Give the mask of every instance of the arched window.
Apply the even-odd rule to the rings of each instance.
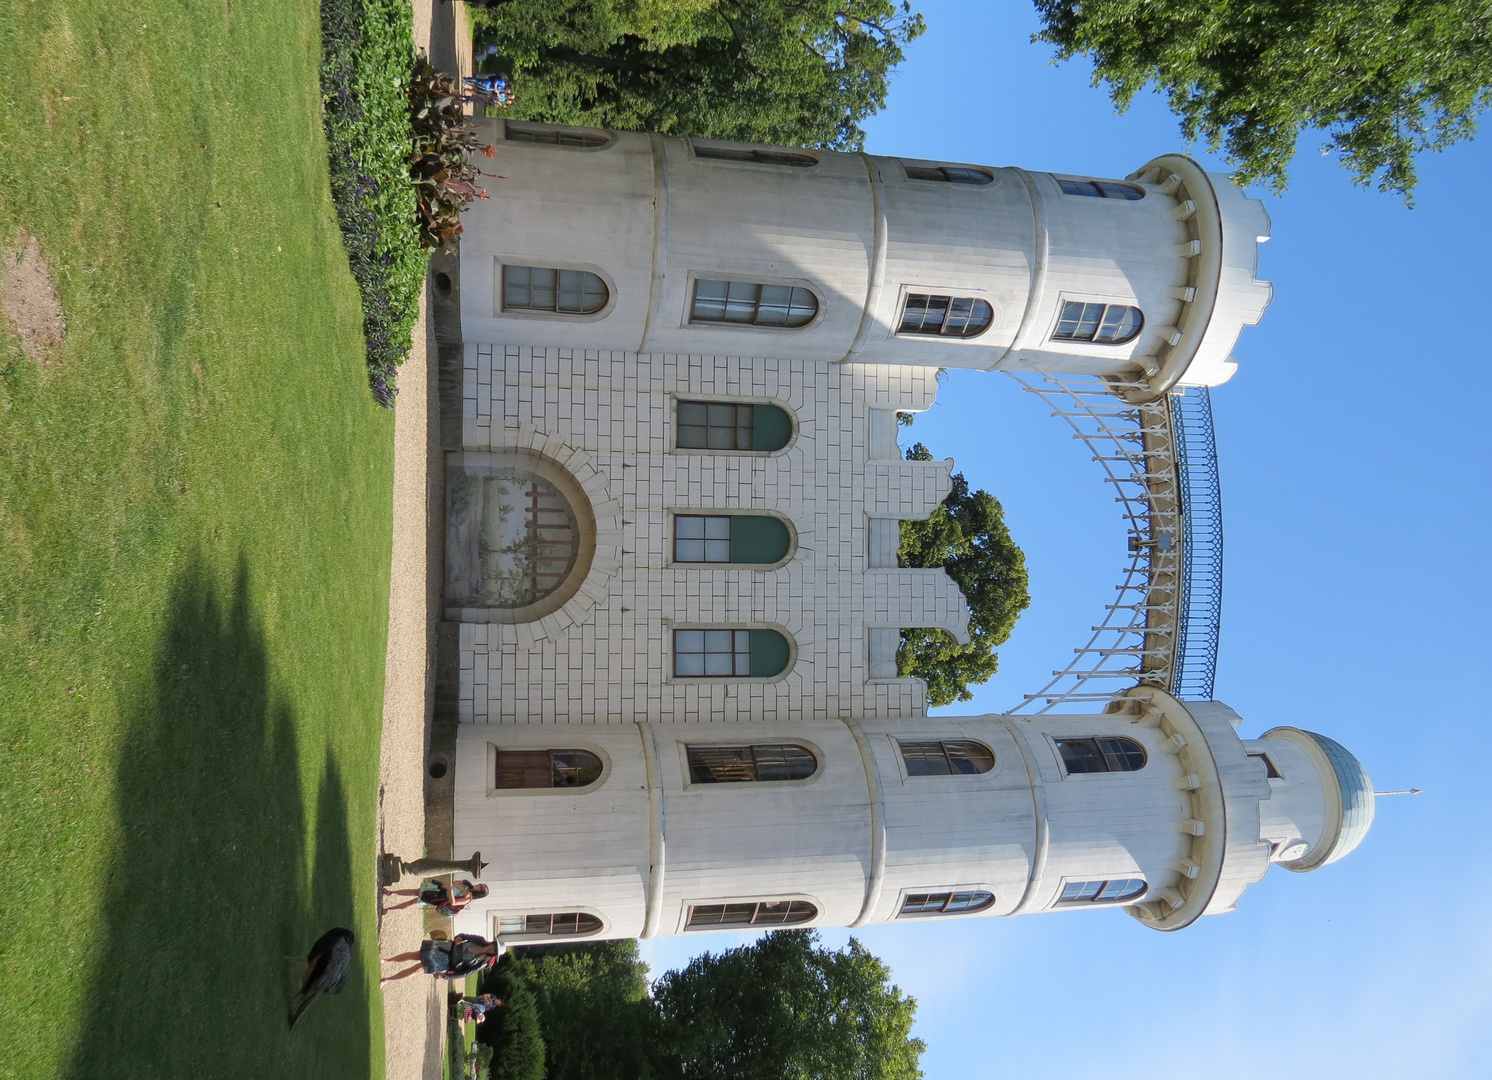
[[[1057,178],[1058,185],[1065,194],[1132,201],[1142,199],[1145,195],[1144,189],[1132,184],[1102,180],[1081,180]]]
[[[989,748],[980,742],[969,740],[945,740],[941,741],[901,741],[899,745],[909,776],[929,776],[986,773],[995,765],[995,756]]]
[[[898,917],[913,915],[962,914],[984,911],[995,903],[993,894],[984,890],[951,891],[906,894]]]
[[[1147,759],[1144,749],[1134,740],[1122,737],[1097,737],[1056,740],[1067,774],[1136,771],[1145,767]]]
[[[779,562],[787,555],[791,542],[788,528],[779,518],[763,515],[696,515],[680,514],[675,516],[675,542],[674,561],[680,563],[767,565]]]
[[[693,140],[693,148],[697,158],[776,165],[803,168],[812,167],[819,162],[813,154],[778,148],[762,148],[736,144]]]
[[[807,779],[817,770],[817,758],[805,747],[794,744],[754,744],[750,745],[690,745],[686,747],[691,783],[771,782]]]
[[[978,185],[986,185],[992,182],[994,178],[992,174],[984,170],[965,166],[932,166],[902,163],[908,179]]]
[[[812,291],[807,288],[736,281],[696,280],[690,314],[691,323],[716,323],[781,328],[796,328],[808,324],[818,312],[818,302]]]
[[[610,292],[600,277],[591,272],[542,267],[504,265],[503,270],[503,310],[508,311],[523,311],[575,315],[593,314],[606,306]]]
[[[780,674],[787,666],[790,656],[790,645],[778,631],[767,629],[681,629],[674,631],[674,677],[690,678],[737,677],[767,678]]]
[[[815,905],[806,901],[795,900],[696,905],[690,906],[686,929],[709,929],[740,926],[788,925],[807,922],[817,917],[818,911]]]
[[[594,783],[599,779],[603,769],[602,760],[593,753],[582,749],[506,750],[499,749],[496,754],[496,775],[495,786],[499,789],[529,789],[582,788]]]
[[[590,914],[579,912],[543,913],[499,917],[499,936],[524,934],[550,936],[572,936],[594,934],[602,929],[602,919]]]
[[[1143,315],[1137,307],[1121,305],[1065,301],[1053,339],[1067,341],[1085,341],[1101,344],[1122,344],[1134,339],[1143,327]]]
[[[1144,895],[1148,887],[1144,879],[1132,878],[1065,883],[1058,899],[1058,904],[1099,903],[1119,903],[1135,899]]]
[[[555,146],[574,149],[593,149],[608,145],[612,138],[602,130],[570,127],[539,123],[508,120],[504,122],[505,140]]]
[[[993,313],[991,305],[984,300],[964,297],[911,293],[907,297],[898,332],[905,334],[960,337],[965,338],[977,336],[987,330],[992,321]]]
[[[681,449],[705,449],[717,451],[774,451],[786,446],[792,435],[792,421],[784,410],[774,405],[762,403],[679,401],[677,415],[677,447]]]

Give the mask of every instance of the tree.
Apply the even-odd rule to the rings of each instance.
[[[647,967],[640,959],[636,940],[522,948],[501,963],[512,971],[511,977],[534,996],[546,1054],[540,1075],[550,1080],[644,1080],[657,1074],[659,1021],[648,992]]]
[[[1001,504],[986,490],[971,491],[962,473],[954,473],[950,493],[927,521],[902,521],[898,564],[908,567],[943,567],[962,590],[970,611],[970,645],[961,645],[945,630],[933,628],[904,628],[897,659],[899,676],[918,676],[927,683],[929,704],[938,706],[972,699],[969,684],[986,682],[999,667],[995,648],[1007,641],[1019,616],[1030,604],[1024,554],[1014,543],[1005,524]],[[932,454],[919,442],[905,453],[908,460],[932,460]]]
[[[1104,81],[1120,111],[1151,81],[1165,91],[1187,139],[1201,139],[1237,164],[1239,182],[1263,182],[1280,192],[1300,134],[1307,127],[1328,132],[1327,152],[1335,152],[1359,183],[1402,194],[1408,203],[1416,182],[1415,152],[1441,149],[1474,134],[1478,113],[1488,105],[1492,73],[1492,7],[1484,0],[1035,0],[1045,27],[1035,38],[1057,46],[1059,60],[1087,54],[1095,61],[1094,85]]]
[[[535,996],[505,957],[497,970],[483,980],[482,991],[496,993],[504,1002],[503,1007],[493,1011],[476,1030],[477,1040],[493,1048],[493,1061],[489,1073],[491,1080],[545,1080],[546,1047]]]
[[[811,1077],[815,1080],[915,1080],[922,1076],[918,1062],[926,1044],[910,1036],[916,1002],[888,983],[889,969],[854,939],[838,952],[821,948],[813,930],[785,930],[772,933],[751,945],[695,958],[685,969],[667,972],[655,985],[654,996],[664,1026],[666,1047],[682,1080],[782,1080]]]
[[[515,74],[518,98],[510,114],[520,118],[692,136],[859,150],[865,137],[858,123],[884,106],[889,71],[903,59],[902,48],[925,28],[906,0],[494,0],[478,19],[483,35],[498,44]]]

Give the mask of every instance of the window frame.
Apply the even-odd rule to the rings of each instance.
[[[996,184],[997,178],[992,170],[979,166],[898,158],[905,180],[910,182],[945,183],[951,186],[974,188],[986,188]],[[983,175],[986,179],[980,181],[956,180],[947,175],[949,170],[959,170]],[[942,172],[942,177],[918,176],[913,175],[913,169]]]
[[[614,133],[606,129],[586,126],[553,124],[539,121],[530,121],[502,118],[500,141],[516,143],[520,145],[587,153],[602,152],[618,144],[618,139]],[[586,138],[599,138],[603,140],[599,145],[566,145],[560,142],[520,138],[512,138],[509,134],[511,125],[525,125],[532,129],[552,130],[562,136],[568,134]]]
[[[688,142],[690,160],[718,166],[733,167],[741,166],[766,168],[772,170],[789,169],[795,172],[807,171],[819,166],[823,160],[818,153],[805,149],[727,140],[689,137]],[[778,161],[762,160],[762,156],[778,156],[798,159],[793,161]],[[752,156],[748,157],[724,156],[732,153]],[[719,151],[714,155],[707,151]],[[700,153],[702,147],[707,153]]]
[[[684,455],[768,457],[784,454],[793,448],[800,433],[799,421],[795,410],[788,402],[777,398],[732,396],[675,392],[668,395],[669,400],[666,435],[670,453]],[[790,430],[787,441],[779,448],[772,450],[713,449],[706,447],[685,447],[679,445],[680,426],[679,406],[684,403],[746,405],[770,405],[779,409],[787,418]],[[791,530],[794,550],[797,544],[796,530]]]
[[[517,944],[529,944],[545,940],[553,940],[558,942],[588,940],[603,936],[610,930],[610,922],[600,910],[578,905],[561,912],[541,909],[489,909],[488,934],[490,940],[510,942]],[[527,918],[538,915],[556,916],[561,914],[577,914],[597,919],[600,925],[594,930],[575,934],[531,933],[526,930],[520,933],[506,933],[501,930],[502,918]]]
[[[798,534],[791,520],[782,514],[763,509],[734,509],[683,507],[669,508],[668,559],[669,565],[696,571],[723,570],[746,570],[761,571],[779,568],[794,559],[798,546]],[[779,522],[786,529],[788,536],[788,549],[781,559],[771,563],[721,562],[688,562],[677,559],[677,518],[688,516],[717,517],[750,517],[771,518]],[[686,453],[693,448],[686,448]]]
[[[529,254],[501,253],[493,256],[493,318],[507,320],[534,320],[548,322],[582,323],[598,321],[607,317],[615,310],[618,302],[617,286],[613,277],[602,268],[594,264],[580,263]],[[599,278],[609,293],[607,302],[595,312],[587,314],[576,314],[525,308],[507,308],[506,303],[506,270],[507,266],[528,266],[543,269],[566,270],[592,274]]]
[[[1063,197],[1094,198],[1124,203],[1142,201],[1149,193],[1143,185],[1130,181],[1067,176],[1052,174]],[[1108,193],[1104,188],[1104,184],[1140,193],[1133,196]],[[1065,184],[1090,187],[1092,191],[1074,191],[1066,189]]]
[[[666,682],[687,685],[701,684],[706,685],[720,684],[731,685],[776,683],[788,677],[795,668],[799,652],[794,636],[781,624],[745,621],[725,623],[665,622],[666,637]],[[788,657],[783,670],[771,676],[723,675],[680,676],[676,674],[676,631],[719,630],[738,631],[769,630],[775,632],[788,644]]]
[[[737,932],[759,928],[800,927],[813,925],[824,917],[824,905],[817,898],[804,894],[793,893],[770,896],[690,899],[681,903],[676,933]],[[793,904],[799,903],[808,905],[812,910],[811,916],[802,920],[787,922],[714,923],[698,925],[691,925],[694,909],[704,907],[724,907],[750,904],[759,906],[779,903]]]
[[[994,776],[1001,768],[1001,757],[986,739],[962,735],[930,736],[923,738],[906,738],[896,735],[889,735],[890,740],[903,783],[918,783],[956,780],[962,782],[973,782]],[[984,748],[990,755],[992,764],[990,768],[981,772],[968,773],[960,772],[921,774],[912,774],[902,747],[902,743],[973,743]]]
[[[1046,734],[1063,780],[1081,780],[1085,778],[1130,775],[1142,772],[1150,763],[1151,753],[1139,740],[1123,734],[1067,735]],[[1125,770],[1104,769],[1100,771],[1072,772],[1068,770],[1067,762],[1062,753],[1060,745],[1064,742],[1096,742],[1097,739],[1117,739],[1132,743],[1139,748],[1144,759],[1138,768]],[[1107,764],[1108,758],[1103,753],[1102,748],[1096,748]]]
[[[1072,877],[1061,877],[1052,904],[1052,908],[1075,909],[1099,907],[1122,906],[1142,902],[1150,893],[1152,885],[1138,869],[1130,876],[1099,879]],[[1139,891],[1128,895],[1116,897],[1102,897],[1063,899],[1063,894],[1071,885],[1089,885],[1100,882],[1100,892],[1112,883],[1138,881],[1145,887]]]
[[[760,790],[764,786],[773,791],[790,786],[803,786],[817,779],[824,772],[824,755],[817,745],[795,738],[787,742],[767,735],[757,739],[728,738],[678,739],[684,789],[697,787],[712,790]],[[804,751],[813,759],[813,770],[804,776],[783,779],[719,780],[699,780],[694,777],[690,751],[714,748],[773,747],[791,747]]]
[[[1136,298],[1129,298],[1120,300],[1087,298],[1077,298],[1062,294],[1058,298],[1046,340],[1064,345],[1088,346],[1099,349],[1121,348],[1138,342],[1144,334],[1148,321]],[[1095,336],[1103,325],[1110,309],[1125,309],[1137,312],[1140,318],[1139,324],[1129,336],[1111,341],[1100,341],[1090,338],[1058,336],[1058,329],[1064,319],[1067,304],[1092,305],[1102,305],[1103,309],[1094,331]]]
[[[613,763],[609,754],[600,746],[582,738],[574,739],[566,737],[567,745],[563,746],[536,743],[531,735],[524,739],[500,745],[492,741],[487,742],[485,787],[487,797],[511,798],[550,797],[554,796],[569,797],[588,795],[604,787],[612,774]],[[496,784],[499,751],[552,752],[556,750],[582,750],[594,755],[601,760],[601,771],[595,781],[583,787],[513,788],[498,788]]]
[[[743,271],[740,276],[734,276],[735,271],[692,271],[687,275],[684,310],[680,325],[685,331],[699,328],[716,329],[722,328],[746,331],[761,331],[797,333],[813,329],[825,319],[826,291],[807,279],[769,278],[756,277],[752,271]],[[813,316],[806,322],[795,325],[776,325],[769,323],[700,319],[693,317],[699,283],[707,281],[805,290],[813,299],[816,306]]]
[[[986,914],[995,906],[998,898],[996,891],[991,885],[982,883],[973,885],[941,886],[926,888],[909,888],[901,891],[893,921],[935,918],[939,919],[963,917]],[[949,898],[942,909],[934,911],[905,911],[906,907],[912,896],[936,896],[946,894]],[[989,899],[976,907],[952,911],[945,910],[947,906],[960,893],[986,894]]]

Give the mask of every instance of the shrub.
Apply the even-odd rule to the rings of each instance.
[[[491,977],[482,982],[482,992],[493,992],[503,999],[504,1006],[489,1013],[486,1021],[477,1027],[476,1036],[479,1042],[492,1046],[493,1052],[489,1076],[493,1080],[545,1080],[546,1045],[541,1030],[537,1003],[533,993],[517,973],[510,957],[505,957]]]
[[[352,274],[361,294],[370,384],[376,400],[390,408],[397,393],[395,369],[409,351],[427,264],[417,228],[416,192],[407,166],[413,141],[407,89],[414,66],[411,7],[403,0],[323,0],[321,11],[323,52],[321,80],[332,194]]]

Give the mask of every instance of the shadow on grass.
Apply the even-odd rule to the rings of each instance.
[[[313,847],[308,847],[295,710],[272,689],[266,643],[251,607],[249,573],[241,561],[231,598],[223,599],[203,569],[191,569],[177,582],[152,686],[130,718],[118,772],[119,835],[92,961],[91,985],[80,996],[87,1013],[76,1020],[77,1042],[66,1076],[123,1078],[276,1076],[365,1077],[371,1073],[370,1005],[364,973],[355,967],[345,993],[316,1003],[291,1034],[285,1020],[303,965],[295,960],[325,928],[353,923],[351,860],[343,780],[328,748],[318,792]]]

